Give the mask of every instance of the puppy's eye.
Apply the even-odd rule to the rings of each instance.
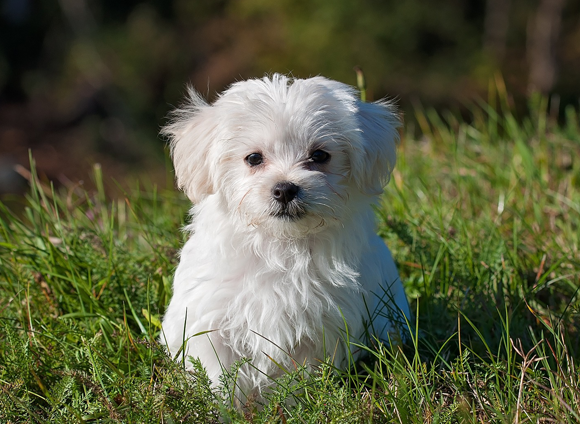
[[[259,153],[252,153],[245,158],[245,160],[251,167],[259,165],[263,163],[263,156]]]
[[[313,162],[318,163],[323,163],[327,162],[330,158],[330,154],[322,150],[317,150],[312,153],[311,158]]]

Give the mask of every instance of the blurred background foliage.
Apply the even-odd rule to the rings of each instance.
[[[166,183],[164,143],[157,134],[169,110],[180,102],[188,82],[210,99],[235,80],[277,72],[306,77],[319,74],[354,85],[357,79],[352,67],[361,66],[366,73],[370,98],[396,97],[408,121],[413,121],[413,107],[420,105],[466,112],[465,104],[486,96],[490,81],[502,74],[515,108],[524,111],[529,93],[535,90],[550,97],[555,120],[565,104],[578,106],[580,83],[580,0],[441,0],[437,2],[368,0],[122,0],[0,0],[0,192],[17,192],[24,188],[30,148],[42,176],[70,188],[91,173],[91,163],[100,162],[104,173],[120,181],[129,176],[146,177],[154,182]]]

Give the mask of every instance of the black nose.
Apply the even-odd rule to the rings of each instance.
[[[299,187],[293,183],[284,181],[286,182],[280,182],[275,185],[272,190],[272,197],[279,202],[285,205],[292,201],[296,196],[299,191]]]

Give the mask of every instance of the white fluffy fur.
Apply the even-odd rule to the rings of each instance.
[[[180,352],[200,359],[213,382],[237,360],[249,358],[252,364],[241,367],[237,380],[238,394],[260,394],[281,371],[278,365],[294,370],[293,362],[315,364],[330,354],[337,366],[344,366],[350,344],[346,342],[345,322],[351,342],[364,341],[365,328],[371,323],[370,335],[386,341],[402,329],[402,314],[410,316],[405,294],[389,250],[376,233],[372,207],[394,167],[398,120],[388,102],[362,103],[351,87],[325,78],[293,79],[277,74],[271,77],[235,83],[210,106],[193,90],[185,107],[177,111],[175,121],[163,130],[170,140],[178,185],[194,203],[191,224],[185,228],[191,235],[184,247],[174,280],[174,294],[164,318],[162,339],[173,356]],[[301,213],[294,219],[274,216],[280,205],[272,198],[272,187],[286,180],[301,188],[291,206]],[[314,163],[310,158],[314,150],[323,150],[331,155],[327,164]],[[253,167],[244,159],[252,153],[262,153],[264,164]]]

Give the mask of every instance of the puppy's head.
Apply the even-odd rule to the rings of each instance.
[[[209,196],[218,194],[233,219],[238,219],[246,226],[282,236],[297,237],[316,232],[341,221],[348,212],[347,204],[352,194],[358,193],[370,196],[380,194],[395,163],[395,146],[399,122],[389,103],[362,103],[352,87],[320,77],[293,80],[276,73],[270,78],[235,83],[210,106],[191,89],[188,103],[175,113],[175,120],[162,131],[169,136],[178,186],[197,204]]]

